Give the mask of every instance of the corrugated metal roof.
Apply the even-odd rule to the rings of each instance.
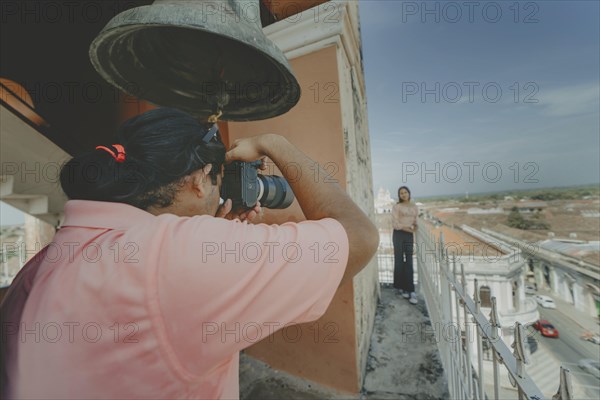
[[[549,250],[562,253],[568,255],[575,256],[579,256],[596,252],[600,252],[600,241],[596,241],[583,243],[579,243],[556,240],[546,240],[539,243],[540,247]]]

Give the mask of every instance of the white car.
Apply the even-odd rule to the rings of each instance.
[[[538,304],[544,308],[556,309],[556,305],[553,299],[548,296],[540,295],[536,295],[535,298]]]
[[[593,333],[589,331],[585,331],[581,337],[581,339],[588,341],[592,343],[600,345],[600,335],[593,334]]]
[[[585,371],[599,379],[600,379],[600,362],[596,360],[592,359],[583,359],[579,361],[579,367]]]

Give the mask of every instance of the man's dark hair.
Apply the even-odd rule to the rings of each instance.
[[[123,145],[126,153],[125,162],[117,162],[109,152],[101,149],[95,149],[75,157],[66,163],[61,171],[60,179],[62,187],[69,199],[105,201],[126,203],[145,210],[152,206],[163,208],[171,205],[185,177],[211,163],[212,167],[210,174],[213,185],[217,183],[217,176],[225,159],[225,146],[218,140],[205,143],[203,139],[211,125],[200,124],[194,117],[175,109],[161,108],[152,110],[128,120],[119,128],[114,143]],[[114,148],[109,144],[104,144],[109,150]]]

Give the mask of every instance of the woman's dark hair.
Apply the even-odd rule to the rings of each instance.
[[[115,143],[123,145],[126,155],[124,162],[117,162],[109,152],[101,149],[95,149],[75,157],[66,163],[61,171],[60,179],[62,187],[69,199],[105,201],[126,203],[145,210],[152,205],[161,208],[171,205],[184,177],[202,168],[208,164],[213,165],[210,174],[213,185],[217,183],[217,176],[225,159],[225,147],[218,139],[206,143],[202,140],[210,126],[199,123],[194,117],[174,109],[160,108],[152,110],[128,120],[118,130]],[[108,143],[105,147],[114,148]]]
[[[398,203],[402,203],[403,202],[400,196],[400,192],[403,188],[404,189],[408,192],[409,196],[409,201],[411,198],[411,192],[409,188],[405,186],[401,186],[398,190]]]

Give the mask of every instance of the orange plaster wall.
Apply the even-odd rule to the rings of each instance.
[[[272,14],[276,16],[278,20],[280,20],[299,13],[310,8],[312,8],[329,0],[304,0],[300,1],[296,0],[262,0],[263,4],[270,10]]]
[[[267,133],[277,133],[283,135],[321,165],[331,162],[329,171],[335,171],[334,177],[344,188],[346,177],[344,136],[339,98],[339,84],[336,53],[337,49],[333,46],[293,60],[291,64],[302,90],[300,102],[290,111],[282,116],[262,121],[238,123],[228,123],[230,144],[235,139]],[[338,291],[325,315],[318,321],[281,330],[246,350],[252,356],[268,363],[273,367],[345,392],[355,393],[359,391],[353,290],[352,283],[348,283]],[[276,211],[269,210],[265,212],[265,222],[280,223],[305,219],[298,205],[296,201],[289,209]]]
[[[120,91],[120,105],[118,110],[117,121],[117,126],[119,126],[124,122],[129,119],[142,114],[157,107],[153,104],[126,94]]]
[[[291,110],[285,114],[268,120],[240,123],[228,122],[230,143],[239,138],[250,137],[267,133],[276,133],[284,136],[322,166],[327,165],[332,177],[345,189],[346,181],[345,155],[339,96],[339,83],[336,56],[336,50],[333,46],[291,61],[292,68],[301,88],[301,97],[299,103]],[[266,222],[300,221],[305,219],[298,204],[295,202],[290,208],[284,211],[268,210],[265,214]],[[270,173],[280,174],[274,166]],[[306,173],[306,179],[311,177]]]

